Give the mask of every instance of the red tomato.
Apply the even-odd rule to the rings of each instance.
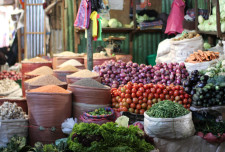
[[[135,109],[135,113],[138,114],[139,114],[139,109]]]
[[[158,86],[160,87],[159,88],[163,90],[164,88],[165,90],[165,86],[162,84]]]
[[[122,93],[126,93],[125,92],[126,89],[123,87],[120,89]]]
[[[122,107],[122,111],[126,112],[127,111],[128,111],[127,107]]]
[[[147,103],[148,98],[147,100],[147,98],[143,98],[143,102],[146,103]]]
[[[154,98],[154,94],[152,93],[151,92],[148,96],[149,101],[150,100]]]
[[[114,91],[114,96],[118,96],[118,91]]]
[[[143,98],[143,96],[141,96],[137,98],[139,99],[137,100],[142,100]]]
[[[180,97],[182,101],[184,99],[184,95],[181,94]]]
[[[165,96],[166,101],[167,100],[171,98],[170,97],[167,93]]]
[[[181,100],[177,102],[182,105],[184,103],[181,101]]]
[[[148,111],[152,106],[153,105],[148,105],[147,108]]]
[[[136,109],[140,110],[141,109],[141,105],[139,104],[137,104],[136,107]]]
[[[160,88],[159,87],[156,91],[157,94],[160,94],[162,92]]]
[[[148,105],[151,105],[152,103],[151,99],[150,101],[149,99],[147,102]]]
[[[131,103],[130,106],[131,108],[135,108],[136,106],[136,104],[135,103]]]
[[[173,102],[175,98],[174,96],[170,96],[170,98]]]
[[[134,88],[137,90],[139,88],[137,84],[134,84],[133,87]]]
[[[156,93],[156,89],[154,88],[149,89],[151,90],[151,93]]]
[[[169,93],[168,92],[165,88],[163,91],[164,96],[165,95]]]
[[[144,109],[141,109],[140,112],[141,115],[143,115],[145,111]]]
[[[142,96],[142,92],[138,91],[136,93],[137,98],[138,97]]]
[[[131,96],[132,98],[136,97],[136,93],[132,93]]]
[[[188,100],[189,105],[190,104],[192,103],[192,99],[190,97]]]
[[[165,99],[165,95],[164,94],[160,94],[159,96],[161,100],[164,100]]]
[[[190,108],[190,104],[187,104],[187,108]]]
[[[143,83],[139,83],[138,86],[139,87],[143,87]]]
[[[180,96],[176,96],[175,99],[175,101],[179,101],[181,99]]]
[[[112,107],[115,107],[116,103],[114,101],[112,104]]]
[[[141,104],[143,103],[143,100],[139,100],[138,103]]]
[[[150,87],[146,84],[143,86],[145,90],[149,88]]]
[[[169,91],[171,90],[171,87],[170,86],[166,86],[166,90]]]
[[[137,104],[138,102],[138,98],[133,98],[133,103]]]
[[[135,109],[134,111],[134,108],[129,108],[129,110],[127,110],[131,113],[134,113]]]
[[[155,93],[154,96],[154,98],[158,99],[159,98],[159,94]]]
[[[184,87],[181,87],[180,85],[180,90],[183,90],[184,92]]]
[[[187,100],[189,98],[189,94],[185,94],[184,96]]]
[[[173,92],[174,91],[177,89],[174,87],[171,88]]]
[[[129,104],[125,101],[124,103],[123,101],[123,106],[129,108]]]
[[[122,102],[122,99],[124,98],[119,98],[118,102]]]
[[[125,94],[125,98],[130,98],[132,96],[129,94]]]
[[[148,95],[145,91],[143,94],[143,98],[144,96],[145,98],[149,96]]]
[[[174,92],[173,91],[169,91],[169,94],[170,96],[173,95]]]
[[[185,104],[182,106],[187,109],[187,105]]]
[[[154,84],[153,86],[153,83],[150,83],[148,84],[149,88],[153,88]]]
[[[184,91],[183,90],[179,90],[179,94],[182,95],[184,94]]]
[[[127,98],[126,101],[128,104],[131,104],[132,102],[131,98]]]
[[[174,92],[174,96],[179,96],[179,91],[175,90]]]
[[[146,89],[145,93],[146,92],[148,94],[152,91],[150,89]]]
[[[188,103],[188,99],[185,98],[183,101],[183,104],[187,104]]]
[[[116,103],[115,108],[119,108],[119,103]]]
[[[136,88],[132,88],[131,92],[134,93],[138,92],[137,91],[137,89]]]
[[[127,84],[133,86],[133,84],[130,80]]]
[[[142,109],[146,109],[147,107],[147,103],[142,103],[141,105]]]
[[[131,90],[132,89],[132,85],[128,84],[127,85],[127,89]]]
[[[123,98],[122,101],[123,103],[126,102],[126,98]]]
[[[121,98],[125,98],[125,93],[121,93],[120,97],[121,95]]]
[[[176,86],[175,87],[176,90],[180,90],[180,86],[178,85]]]
[[[125,93],[128,94],[132,93],[131,92],[131,90],[127,89],[126,89]]]
[[[144,92],[144,87],[140,87],[138,90],[138,91],[143,92]]]

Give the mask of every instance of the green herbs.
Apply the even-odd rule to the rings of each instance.
[[[165,100],[153,105],[147,112],[146,110],[146,114],[151,117],[160,118],[174,118],[178,117],[183,116],[189,113],[189,111],[184,108],[181,104],[175,103],[171,101]]]
[[[143,137],[143,131],[138,128],[131,125],[129,128],[123,127],[117,127],[117,123],[110,122],[100,126],[100,125],[92,123],[88,124],[89,123],[84,123],[76,124],[73,129],[73,131],[70,135],[68,139],[68,141],[69,149],[73,151],[80,152],[94,152],[92,151],[101,152],[106,152],[104,151],[113,152],[123,152],[121,151],[135,152],[139,151],[144,152],[149,152],[149,151],[154,149],[154,147],[150,144],[145,141]]]
[[[98,108],[100,109],[96,109],[93,111],[87,113],[94,116],[103,115],[107,115],[112,114],[112,112],[108,110],[107,110],[104,108]]]
[[[211,133],[216,136],[219,134],[217,133],[221,134],[225,133],[225,122],[217,122],[214,120],[210,120],[206,121],[201,121],[195,124],[196,131],[199,132],[203,132],[204,134]]]

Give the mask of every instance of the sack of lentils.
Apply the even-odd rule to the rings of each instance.
[[[67,88],[67,84],[66,83],[61,81],[54,76],[52,75],[42,75],[28,80],[26,81],[25,82],[25,86],[26,90],[29,89],[34,89],[42,86],[51,85],[56,85],[61,87],[65,89]]]
[[[72,91],[73,95],[73,115],[75,118],[79,118],[84,112],[96,109],[96,107],[106,107],[111,106],[111,98],[110,87],[103,85],[95,80],[90,78],[85,78],[80,80],[79,80],[74,83],[69,85],[68,88],[68,90]],[[82,104],[81,106],[79,105]]]
[[[70,75],[79,71],[79,69],[71,65],[66,65],[68,66],[64,66],[58,69],[53,71],[54,72],[54,76],[58,78],[60,81],[65,82],[66,82],[66,76],[69,75]]]
[[[85,78],[90,78],[95,80],[99,82],[101,82],[101,79],[98,73],[94,72],[91,72],[90,70],[84,69],[86,70],[81,70],[73,74],[69,75],[66,76],[67,80],[67,81],[68,84],[72,84],[77,81]]]

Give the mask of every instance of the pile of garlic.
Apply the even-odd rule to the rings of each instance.
[[[0,107],[0,120],[18,119],[27,119],[28,117],[21,107],[17,106],[17,104],[16,103],[4,102]]]
[[[15,87],[19,88],[19,86],[14,80],[8,79],[2,79],[4,80],[0,80],[0,95],[1,93],[5,93],[5,92],[13,90]]]

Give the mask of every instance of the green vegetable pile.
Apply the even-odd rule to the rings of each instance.
[[[106,108],[98,108],[100,109],[96,109],[93,111],[87,113],[94,116],[103,115],[109,115],[113,113],[110,111],[104,109]]]
[[[111,152],[120,152],[124,151],[129,152],[149,152],[149,151],[154,149],[155,148],[151,144],[146,142],[143,135],[143,131],[136,127],[131,125],[129,128],[123,127],[118,127],[116,123],[110,122],[100,126],[100,125],[92,123],[88,124],[89,123],[85,123],[75,124],[73,131],[70,135],[68,139],[68,141],[69,149],[73,151],[80,152],[106,152],[104,151]]]
[[[222,135],[224,132],[225,134],[225,122],[217,122],[214,120],[208,120],[206,121],[201,121],[195,124],[196,131],[199,132],[203,132],[204,134],[211,133],[216,136],[218,135],[218,133]]]
[[[146,110],[146,114],[151,117],[160,118],[174,118],[178,117],[183,116],[189,113],[190,112],[181,105],[182,104],[175,103],[171,101],[167,100],[163,101],[162,101],[153,105],[147,112]]]

